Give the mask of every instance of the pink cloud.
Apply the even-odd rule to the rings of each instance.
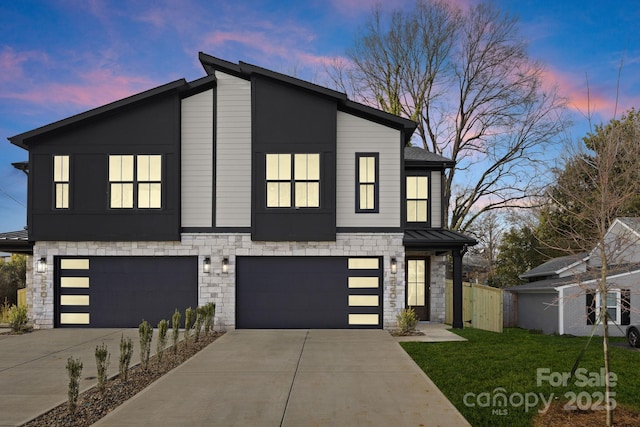
[[[31,51],[25,52],[16,52],[12,47],[5,47],[0,53],[0,81],[14,81],[23,77],[23,63],[39,55],[36,53]]]
[[[387,0],[383,2],[379,0],[330,0],[329,2],[334,9],[340,14],[345,16],[352,17],[368,13],[372,11],[375,6],[380,6],[382,10],[391,10],[407,8],[408,5],[413,7],[413,2],[409,3],[405,0]],[[447,0],[447,3],[460,9],[464,10],[480,2],[477,0]]]
[[[153,82],[145,78],[134,76],[118,75],[109,70],[97,69],[78,76],[78,81],[73,83],[51,82],[33,85],[26,90],[11,92],[3,91],[0,97],[20,100],[43,105],[59,105],[70,104],[85,108],[91,108],[106,104],[142,91],[153,86]]]
[[[221,49],[226,45],[230,43],[237,43],[259,52],[269,59],[267,61],[273,63],[274,57],[286,60],[293,63],[298,63],[305,67],[315,68],[335,62],[336,58],[331,56],[317,55],[297,49],[291,46],[293,42],[288,40],[284,40],[277,37],[272,37],[266,33],[261,31],[240,31],[236,32],[226,31],[216,31],[205,37],[205,45],[214,49]]]
[[[546,87],[557,87],[560,95],[567,98],[569,108],[586,117],[590,115],[597,114],[607,119],[611,118],[632,106],[634,104],[624,105],[629,102],[621,101],[616,107],[616,90],[614,86],[609,88],[587,81],[588,75],[577,78],[574,74],[570,74],[556,70],[548,69],[543,75],[543,79]]]

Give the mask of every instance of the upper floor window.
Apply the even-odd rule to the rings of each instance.
[[[115,209],[126,208],[136,208],[145,209],[162,207],[161,193],[162,187],[162,155],[109,155],[109,164],[110,207]]]
[[[288,208],[293,206],[297,208],[308,208],[320,207],[320,155],[316,153],[302,154],[266,154],[266,178],[267,208]]]
[[[369,212],[375,213],[379,211],[378,202],[379,185],[378,180],[379,172],[378,167],[378,161],[379,157],[378,153],[356,153],[356,175],[357,179],[356,186],[356,212],[360,213]]]
[[[56,209],[69,209],[69,155],[55,155],[53,158],[53,171],[54,193],[54,205]]]
[[[407,207],[407,222],[419,222],[426,223],[428,220],[428,176],[407,176],[406,181]]]

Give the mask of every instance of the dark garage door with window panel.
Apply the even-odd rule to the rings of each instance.
[[[170,320],[175,308],[183,312],[188,307],[196,308],[198,300],[197,278],[198,270],[197,257],[57,257],[56,262],[56,301],[55,326],[60,327],[137,327],[144,319],[155,327],[160,320],[165,319]]]
[[[236,328],[326,328],[330,329],[343,328],[382,328],[382,284],[381,269],[382,259],[377,257],[361,258],[331,257],[236,257]]]

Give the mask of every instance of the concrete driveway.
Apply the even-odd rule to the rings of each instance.
[[[387,332],[379,330],[239,330],[229,332],[193,358],[117,409],[95,425],[106,426],[208,425],[215,426],[468,426],[468,423]]]
[[[324,426],[328,425],[375,426],[469,426],[467,422],[386,331],[374,330],[240,330],[229,332],[185,363],[160,379],[99,422],[103,426],[211,425],[220,426]],[[95,385],[95,347],[104,342],[112,353],[109,374],[117,374],[120,335],[130,336],[135,344],[133,365],[140,360],[137,329],[56,329],[38,331],[20,336],[0,336],[0,426],[19,425],[66,401],[67,385],[65,366],[68,357],[80,358],[84,365],[81,388],[86,389]]]
[[[138,329],[51,329],[39,330],[23,335],[0,335],[0,426],[15,426],[20,425],[53,408],[67,401],[68,378],[65,366],[69,357],[79,358],[83,363],[82,379],[80,384],[81,392],[96,385],[95,347],[103,343],[107,345],[111,355],[111,362],[107,375],[114,375],[118,373],[119,344],[122,335],[130,337],[134,344],[134,353],[131,365],[139,363]]]

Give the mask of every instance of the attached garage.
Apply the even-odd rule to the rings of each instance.
[[[284,328],[288,329],[305,328],[382,328],[382,259],[378,257],[357,258],[335,257],[236,257],[236,328]]]
[[[145,319],[155,327],[161,319],[170,320],[173,313],[176,308],[182,312],[189,306],[195,308],[198,302],[198,266],[197,257],[59,257],[55,259],[56,268],[55,327],[92,327],[105,328],[136,327]]]

